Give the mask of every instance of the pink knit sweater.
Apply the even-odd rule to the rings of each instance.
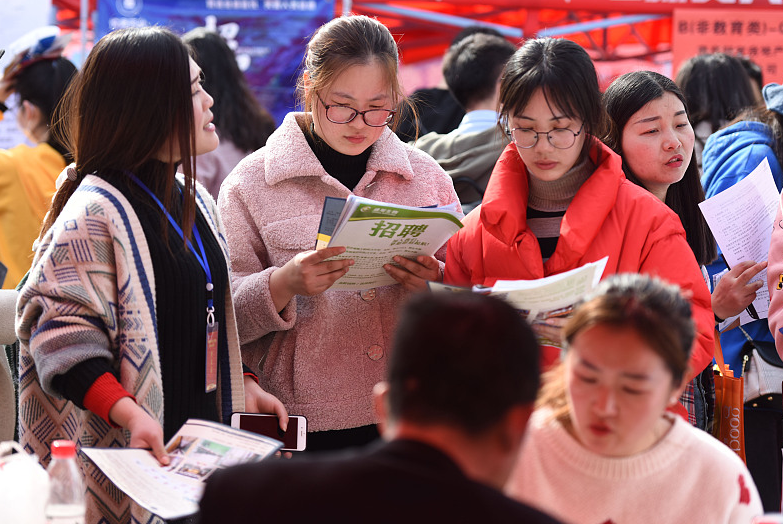
[[[683,524],[707,523],[712,524],[749,524],[753,517],[762,514],[763,510],[757,489],[746,467],[734,452],[707,433],[693,427],[679,417],[672,417],[673,425],[665,435],[651,448],[630,457],[607,457],[588,451],[552,417],[548,409],[533,412],[520,456],[506,489],[509,495],[550,514],[567,524],[627,524],[650,523]]]
[[[325,196],[346,198],[351,193],[346,187],[325,172],[310,148],[300,127],[305,118],[305,113],[289,113],[279,128],[270,137],[265,147],[245,158],[225,180],[220,192],[219,206],[226,228],[233,273],[234,298],[244,362],[259,373],[262,386],[281,400],[291,414],[307,416],[310,431],[343,429],[376,423],[372,410],[371,393],[373,386],[384,378],[398,308],[408,294],[400,285],[387,286],[364,292],[330,290],[315,296],[295,296],[279,314],[275,309],[269,291],[269,275],[299,252],[314,249],[321,211]],[[457,199],[451,180],[431,157],[402,143],[389,129],[385,129],[370,155],[367,171],[354,190],[354,194],[372,199],[413,206],[445,205]],[[436,256],[442,261],[445,257],[445,245]]]

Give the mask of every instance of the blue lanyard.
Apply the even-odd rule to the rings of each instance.
[[[192,232],[193,236],[196,240],[199,250],[197,251],[189,240],[185,240],[183,231],[154,193],[139,179],[132,172],[124,172],[154,200],[179,236],[185,241],[187,246],[194,256],[205,272],[207,281],[206,287],[207,293],[207,324],[211,326],[214,322],[214,311],[213,290],[214,288],[210,269],[199,231],[194,223],[192,227]],[[177,186],[181,194],[181,189]]]

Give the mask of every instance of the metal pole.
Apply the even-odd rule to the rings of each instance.
[[[81,0],[80,14],[81,58],[82,63],[86,58],[87,52],[86,53],[87,43],[88,20],[89,12],[89,0]]]

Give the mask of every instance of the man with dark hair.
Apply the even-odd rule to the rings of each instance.
[[[409,98],[416,110],[417,118],[415,122],[412,114],[405,106],[401,107],[400,122],[395,133],[404,141],[410,141],[428,132],[447,133],[457,128],[465,113],[464,109],[456,100],[442,78],[435,87],[417,89]],[[451,41],[448,50],[470,35],[481,33],[503,37],[499,31],[489,26],[481,25],[471,25],[461,29]]]
[[[505,63],[515,53],[516,47],[503,37],[484,34],[474,34],[465,38],[448,50],[443,63],[444,78],[451,92],[466,112],[459,126],[448,134],[428,133],[412,144],[431,155],[453,178],[457,192],[463,207],[473,208],[480,201],[495,163],[509,141],[498,125],[497,113],[499,82]]]
[[[510,499],[500,492],[514,464],[539,385],[539,348],[531,329],[511,306],[495,298],[468,293],[421,294],[412,298],[402,312],[390,361],[387,382],[375,386],[375,402],[385,443],[352,453],[244,465],[215,473],[208,481],[201,503],[201,524],[224,522],[267,522],[308,523],[322,521],[391,523],[404,522],[510,522],[555,524],[552,518]]]

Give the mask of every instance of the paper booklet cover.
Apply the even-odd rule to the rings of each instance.
[[[315,249],[337,246],[346,246],[346,252],[332,259],[354,259],[354,264],[345,275],[335,282],[331,289],[340,290],[363,290],[398,283],[382,269],[385,264],[394,264],[393,257],[397,255],[412,259],[420,255],[433,256],[452,235],[462,227],[461,219],[463,215],[458,210],[456,202],[448,206],[422,208],[392,204],[350,195],[346,200],[327,197],[324,205]]]

